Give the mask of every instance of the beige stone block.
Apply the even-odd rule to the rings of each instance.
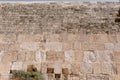
[[[55,64],[55,68],[54,73],[57,74],[61,74],[62,72],[62,65],[61,64],[63,63],[60,63],[56,62]]]
[[[11,70],[22,70],[23,64],[23,62],[13,62],[12,65]]]
[[[98,62],[113,62],[113,51],[107,50],[103,50],[105,51],[95,51],[95,52],[97,59]]]
[[[84,55],[83,60],[85,62],[91,63],[92,62],[96,62],[96,56],[94,52],[95,51],[84,51]]]
[[[24,42],[20,44],[20,49],[30,51],[35,51],[39,49],[39,43],[35,42],[30,42],[32,43],[28,42]]]
[[[55,62],[48,62],[47,64],[47,68],[55,68]]]
[[[116,63],[117,67],[117,75],[120,75],[120,63]]]
[[[118,34],[117,36],[116,34],[117,40],[117,42],[120,43],[120,34]]]
[[[47,63],[46,62],[42,62],[41,65],[41,72],[43,73],[47,73]]]
[[[63,51],[58,51],[60,52],[56,52],[55,57],[55,61],[58,62],[63,62],[65,60],[65,56]]]
[[[68,43],[70,42],[63,42],[62,45],[63,52],[64,51],[73,49],[74,43],[72,42]]]
[[[73,48],[71,49],[77,50],[81,50],[81,43],[77,41],[76,40],[73,44]]]
[[[0,63],[0,74],[3,75],[9,75],[10,71],[11,63],[7,62],[9,63]]]
[[[102,73],[103,74],[107,74],[111,75],[112,73],[112,75],[117,73],[117,69],[115,65],[112,63],[102,63],[102,71],[101,69]]]
[[[86,74],[86,73],[90,73],[91,74],[93,70],[93,66],[92,63],[87,63],[83,62],[85,63],[81,63],[80,69],[81,67],[81,73]]]
[[[65,56],[65,61],[67,62],[71,62],[75,60],[74,51],[73,50],[69,50],[64,52]]]
[[[67,42],[68,38],[67,36],[69,35],[66,33],[62,33],[60,34],[59,34],[62,40],[62,42]]]
[[[120,43],[115,43],[117,44],[113,44],[115,45],[114,50],[116,51],[120,51]]]
[[[38,35],[40,34],[33,35],[29,35],[27,34],[21,35],[22,34],[18,35],[17,43],[18,41],[19,43],[26,42],[46,42],[44,35]]]
[[[114,50],[115,47],[113,43],[104,43],[106,51],[107,50]]]
[[[0,50],[6,51],[9,50],[10,44],[8,44],[4,43],[6,44],[2,43],[0,45]]]
[[[116,75],[116,77],[115,75],[113,80],[120,80],[120,75]]]
[[[101,74],[102,66],[101,68],[101,63],[93,63],[93,68],[94,74]]]
[[[86,34],[78,34],[77,39],[78,39],[78,43],[79,42],[85,43],[88,42],[88,38]]]
[[[82,62],[83,60],[83,55],[84,57],[83,51],[79,50],[75,50],[74,53],[75,62]]]
[[[108,39],[110,43],[117,43],[118,42],[117,39],[117,35],[115,34],[110,34],[109,36],[108,34]]]
[[[6,51],[8,52],[4,52],[4,54],[2,56],[2,62],[8,62],[17,61],[18,51]]]
[[[88,42],[93,43],[91,42],[96,42],[103,43],[108,42],[108,35],[106,34],[91,34],[87,36],[88,38]]]
[[[81,49],[84,50],[104,50],[105,48],[104,44],[100,43],[81,43]]]
[[[93,74],[88,74],[86,78],[86,80],[110,80],[109,75],[105,75],[99,74],[101,75]]]
[[[46,54],[46,61],[55,61],[55,59],[56,55],[54,54],[56,54],[55,51],[47,51]]]
[[[3,35],[5,36],[1,38],[4,38],[2,39],[4,42],[5,43],[15,43],[17,39],[17,36],[14,34],[6,34],[8,35]]]
[[[19,50],[17,58],[17,61],[21,61],[19,62],[23,61],[23,63],[26,59],[26,52],[23,50]]]
[[[2,75],[0,78],[0,80],[9,80],[9,75]]]
[[[5,35],[1,34],[0,37],[0,43],[5,43],[4,39],[5,37]]]
[[[61,42],[62,40],[62,36],[58,34],[53,34],[49,35],[49,38],[47,38],[47,41],[52,42]],[[66,35],[66,37],[67,37],[67,36]]]
[[[48,50],[58,51],[62,51],[62,43],[60,42],[46,42],[45,45],[46,50],[47,50],[50,51]]]
[[[35,61],[35,52],[33,51],[29,51],[25,52],[26,58],[25,56],[25,61]]]
[[[68,36],[67,40],[68,39],[67,41],[69,42],[73,42],[77,41],[78,36],[75,34],[68,34],[67,38]]]
[[[120,52],[113,52],[113,58],[115,62],[119,62],[120,60]]]
[[[35,60],[38,62],[46,61],[46,53],[40,50],[38,50],[37,52],[36,50],[35,56]]]
[[[81,64],[79,63],[72,63],[71,66],[71,74],[75,75],[79,75],[81,72]]]

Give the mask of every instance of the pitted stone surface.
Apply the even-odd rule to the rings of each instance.
[[[96,2],[92,3],[88,2],[78,2],[80,3],[75,2],[71,3],[72,2],[65,2],[67,3],[62,2],[28,3],[2,3],[1,1],[0,6],[0,80],[9,80],[10,70],[23,70],[27,71],[29,66],[32,65],[40,72],[45,76],[45,80],[56,80],[54,76],[60,76],[60,80],[120,80],[120,33],[119,35],[120,29],[120,23],[115,21],[116,17],[118,19],[119,12],[118,11],[120,7],[120,3],[114,2]],[[52,73],[48,73],[48,69],[53,69]]]

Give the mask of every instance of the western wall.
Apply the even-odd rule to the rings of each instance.
[[[22,70],[26,71],[32,65],[40,72],[44,74],[45,80],[120,80],[120,17],[120,3],[118,2],[46,2],[30,3],[26,2],[26,3],[15,2],[9,3],[5,2],[1,2],[0,5],[0,80],[9,80],[10,70]]]

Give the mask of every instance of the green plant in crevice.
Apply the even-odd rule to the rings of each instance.
[[[44,79],[42,75],[42,73],[38,72],[31,71],[33,72],[27,72],[19,70],[15,70],[11,71],[11,76],[10,80],[44,80]]]

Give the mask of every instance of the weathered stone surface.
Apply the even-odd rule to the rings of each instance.
[[[95,52],[97,59],[98,62],[112,62],[113,60],[113,51],[106,50],[104,51],[95,51]]]
[[[11,70],[22,70],[23,64],[23,62],[13,62],[12,65]]]
[[[80,68],[81,66],[81,71],[84,75],[84,73],[89,74],[87,73],[92,74],[93,70],[93,68],[92,63],[88,63],[84,62],[83,64],[82,62]]]
[[[65,61],[69,62],[74,61],[74,51],[72,50],[68,50],[70,51],[65,51],[64,55],[65,53]]]
[[[87,79],[85,80],[109,80],[109,76],[107,75],[87,75]]]
[[[96,60],[96,56],[94,52],[95,51],[84,51],[84,56],[83,61],[85,62],[92,63],[90,62],[95,62]]]
[[[45,46],[46,50],[47,50],[60,51],[62,51],[62,43],[58,42],[46,42]]]
[[[119,17],[118,11],[120,3],[115,2],[107,3],[96,2],[94,3],[84,2],[76,3],[63,3],[65,2],[59,3],[54,2],[38,3],[2,3],[1,1],[0,6],[0,76],[0,80],[8,80],[8,77],[10,70],[18,70],[31,71],[34,66],[36,71],[43,73],[45,80],[59,80],[57,79],[59,76],[60,80],[120,80],[120,63],[120,33],[120,25],[117,21],[116,23],[114,18]]]
[[[39,43],[37,43],[33,42],[33,43],[24,42],[20,44],[20,48],[24,50],[33,51],[35,51],[39,49]]]

